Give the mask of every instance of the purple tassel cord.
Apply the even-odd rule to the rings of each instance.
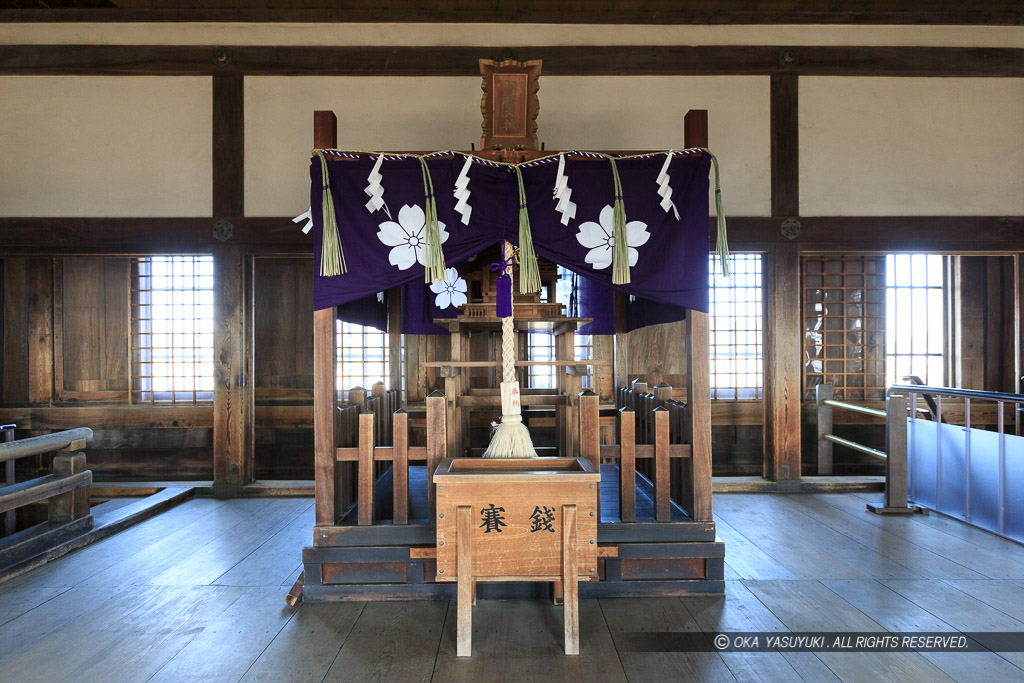
[[[500,318],[504,318],[512,316],[512,279],[509,271],[515,263],[514,257],[509,258],[504,258],[499,262],[489,264],[492,271],[500,271],[496,284],[496,316]]]
[[[512,304],[512,278],[507,274],[504,273],[497,278],[497,283],[496,316],[500,318],[505,318],[513,315]]]

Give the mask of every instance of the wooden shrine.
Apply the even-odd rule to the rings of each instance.
[[[314,312],[314,394],[316,517],[312,545],[303,549],[302,598],[308,601],[404,599],[453,599],[468,589],[481,597],[560,596],[571,590],[565,572],[578,579],[581,574],[564,563],[547,566],[536,576],[515,575],[516,581],[499,581],[505,573],[472,576],[487,583],[460,584],[465,558],[443,551],[459,531],[459,514],[451,515],[446,497],[435,489],[434,473],[442,462],[451,463],[443,473],[463,486],[474,486],[478,450],[472,443],[469,418],[480,411],[493,411],[499,400],[496,381],[485,388],[472,385],[501,365],[494,355],[473,356],[468,336],[499,327],[493,312],[493,284],[485,267],[471,278],[471,297],[457,318],[437,320],[451,331],[449,359],[421,363],[444,383],[420,404],[405,403],[396,388],[354,389],[342,401],[336,381],[337,336],[335,307]],[[518,330],[549,329],[556,337],[554,361],[517,361],[517,368],[533,363],[555,366],[557,379],[554,390],[523,390],[524,422],[537,410],[554,411],[554,439],[537,450],[567,463],[578,457],[592,477],[600,477],[593,509],[575,508],[577,540],[589,554],[576,568],[583,571],[579,597],[685,595],[724,592],[724,544],[717,541],[712,513],[708,315],[691,309],[683,323],[685,342],[685,387],[650,387],[621,376],[614,394],[602,397],[582,387],[582,378],[607,359],[575,361],[573,337],[582,319],[566,317],[559,305],[533,296],[515,295],[515,320]],[[535,143],[537,63],[484,64],[484,148],[475,156],[500,161],[524,161],[542,156]],[[337,125],[333,112],[314,113],[314,147],[327,151],[337,146]],[[690,111],[684,121],[686,148],[707,147],[707,111]],[[493,75],[505,67],[513,69],[512,87]],[[542,267],[542,277],[553,291],[555,273]],[[488,106],[499,106],[498,120]]]

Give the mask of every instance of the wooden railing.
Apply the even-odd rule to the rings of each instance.
[[[336,449],[336,461],[348,467],[355,485],[356,519],[358,526],[385,522],[402,525],[410,522],[410,499],[409,466],[422,464],[427,467],[426,496],[431,520],[435,510],[432,474],[447,452],[446,399],[439,391],[426,398],[427,446],[409,446],[407,413],[401,409],[380,418],[373,412],[358,412],[344,408],[342,432],[355,435]],[[578,429],[580,436],[580,456],[588,459],[598,468],[602,462],[616,462],[619,466],[619,519],[623,522],[636,522],[637,463],[647,464],[648,478],[653,484],[653,517],[658,522],[672,521],[672,500],[688,512],[695,509],[701,495],[710,495],[710,491],[697,491],[694,482],[691,445],[672,441],[670,426],[673,418],[672,409],[662,405],[634,408],[624,405],[616,415],[618,444],[601,444],[599,397],[588,389],[579,394]],[[379,463],[392,468],[392,520],[375,519],[375,486]],[[391,444],[381,443],[377,437],[384,431],[392,436]],[[639,423],[644,425],[646,442],[637,436]],[[378,423],[382,419],[389,419],[388,429],[383,431]]]
[[[35,530],[31,529],[11,535],[0,544],[0,567],[10,565],[63,540],[69,535],[88,529],[92,523],[89,500],[92,474],[86,467],[86,456],[81,451],[92,437],[92,430],[88,428],[78,428],[46,435],[0,443],[0,459],[8,473],[4,488],[0,488],[0,514],[42,500],[48,500],[48,516],[46,528]],[[13,481],[12,469],[5,466],[16,459],[55,452],[51,474],[19,483]]]

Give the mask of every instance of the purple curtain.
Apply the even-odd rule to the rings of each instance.
[[[612,290],[632,295],[626,312],[630,328],[682,319],[686,308],[708,311],[708,175],[711,159],[706,155],[674,155],[668,168],[672,201],[680,216],[664,209],[657,179],[666,157],[662,153],[648,158],[617,160],[624,202],[632,279],[627,285],[611,285],[614,187],[611,163],[606,159],[566,159],[565,168],[576,216],[563,226],[553,194],[558,166],[557,159],[523,165],[522,172],[535,253],[581,275],[578,289],[580,316],[595,318],[586,333],[612,333]],[[418,159],[386,158],[380,168],[384,206],[372,213],[366,208],[368,179],[378,156],[358,155],[354,158],[328,162],[330,185],[347,272],[337,277],[319,276],[322,223],[322,192],[320,160],[314,157],[311,167],[315,265],[314,304],[317,309],[363,300],[371,310],[378,292],[403,285],[403,320],[408,333],[444,333],[431,319],[458,315],[451,301],[459,301],[458,281],[467,260],[503,239],[518,243],[518,187],[515,173],[507,167],[474,162],[469,170],[468,203],[472,210],[470,223],[463,225],[452,190],[466,157],[433,158],[426,161],[433,184],[444,254],[450,276],[445,285],[424,283],[424,177]],[[339,308],[339,315],[348,320],[349,309]],[[363,320],[367,312],[358,307]]]

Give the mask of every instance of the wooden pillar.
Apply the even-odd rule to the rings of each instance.
[[[252,297],[246,295],[245,257],[240,246],[231,244],[213,246],[215,279],[214,302],[215,318],[214,341],[214,374],[213,458],[214,492],[218,497],[239,495],[242,486],[252,482],[253,396],[248,351],[251,346],[247,337],[247,303],[251,303]]]
[[[765,359],[764,390],[764,452],[763,477],[772,480],[798,480],[801,474],[801,372],[802,328],[799,301],[799,254],[796,243],[778,245],[764,269],[770,276],[766,283],[764,355]]]
[[[50,403],[53,397],[54,357],[53,332],[53,270],[54,258],[34,258],[28,260],[28,354],[27,358],[29,402],[34,405],[45,405]]]
[[[687,342],[686,357],[687,391],[688,400],[686,432],[690,435],[691,449],[690,465],[687,469],[688,476],[683,491],[683,506],[695,521],[712,521],[711,421],[710,414],[709,335],[708,314],[700,311],[689,310],[685,321]]]
[[[337,398],[336,377],[337,350],[336,329],[336,308],[314,311],[314,363],[314,417],[315,523],[319,525],[332,525],[336,522],[335,495],[336,447],[335,418]],[[315,111],[313,142],[315,148],[332,148],[337,146],[337,119],[332,111]]]

